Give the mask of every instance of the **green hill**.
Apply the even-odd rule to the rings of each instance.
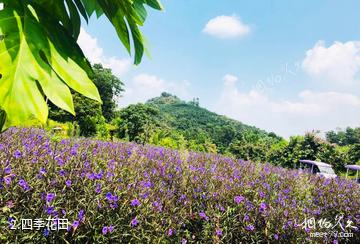
[[[200,107],[198,101],[187,102],[183,101],[177,97],[168,93],[162,93],[161,96],[148,100],[145,104],[156,106],[159,110],[157,118],[163,125],[184,135],[187,140],[209,140],[216,145],[220,152],[224,152],[233,141],[245,141],[272,140],[278,141],[282,139],[273,133],[269,133],[256,127],[247,125],[235,120],[229,118],[225,116],[219,115],[204,108]]]

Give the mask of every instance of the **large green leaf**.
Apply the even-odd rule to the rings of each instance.
[[[0,43],[0,72],[3,76],[0,80],[0,104],[7,114],[7,118],[5,126],[18,125],[33,117],[39,120],[40,122],[45,123],[48,115],[48,108],[44,98],[46,97],[59,107],[69,112],[74,114],[72,98],[68,85],[78,91],[84,93],[89,97],[100,101],[99,95],[95,86],[87,76],[86,72],[74,61],[70,57],[62,57],[51,41],[47,38],[44,30],[38,21],[29,10],[25,9],[22,11],[8,8],[0,12],[0,35],[6,36]]]
[[[148,5],[155,9],[159,10],[163,10],[163,7],[161,3],[157,0],[145,0]]]
[[[4,9],[0,11],[0,107],[7,113],[5,126],[18,125],[33,117],[44,123],[47,118],[48,112],[47,99],[64,110],[74,113],[72,98],[70,88],[90,98],[100,101],[99,95],[95,86],[88,78],[92,73],[89,63],[77,43],[81,22],[81,16],[87,21],[92,14],[96,13],[97,17],[105,14],[114,27],[121,41],[129,53],[134,52],[134,64],[140,64],[145,48],[145,40],[139,28],[145,22],[147,15],[145,4],[160,11],[162,7],[158,0],[26,0],[19,1],[8,0],[0,0],[0,3],[4,3]]]

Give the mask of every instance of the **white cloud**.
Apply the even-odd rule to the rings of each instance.
[[[228,74],[226,74],[223,78],[224,84],[227,85],[231,85],[237,82],[235,81],[238,81],[238,77],[234,75]]]
[[[316,130],[326,131],[334,129],[338,127],[355,126],[359,126],[360,122],[360,98],[354,95],[348,93],[332,92],[315,92],[307,90],[300,92],[294,99],[282,100],[272,99],[264,93],[256,90],[252,90],[248,92],[242,92],[237,88],[235,83],[231,84],[224,82],[224,87],[220,98],[215,108],[216,112],[223,114],[250,125],[254,125],[262,129],[269,131],[273,131],[285,137],[297,134],[302,134],[307,131]]]
[[[126,85],[126,90],[123,95],[119,100],[119,105],[122,107],[134,103],[140,102],[144,102],[151,98],[157,97],[163,92],[168,92],[180,97],[183,99],[189,99],[190,97],[189,90],[190,82],[185,80],[181,82],[169,82],[154,75],[144,74],[138,74],[133,78],[132,82]]]
[[[115,75],[120,77],[128,71],[131,67],[131,60],[127,58],[125,59],[120,59],[116,57],[109,57],[105,56],[103,49],[99,45],[97,39],[93,37],[82,28],[81,29],[80,34],[78,39],[78,43],[82,49],[85,55],[89,60],[90,62],[95,63],[101,63],[104,67],[112,69],[112,70]]]
[[[225,39],[230,38],[235,38],[244,36],[250,33],[250,27],[242,22],[239,17],[235,16],[229,16],[221,15],[223,16],[218,16],[208,21],[208,22],[205,27],[204,26],[203,32],[216,37]]]
[[[336,82],[344,84],[347,83],[354,83],[356,74],[360,71],[360,41],[350,41],[345,43],[339,42],[335,42],[332,46],[326,47],[324,41],[319,41],[314,47],[306,52],[306,56],[302,63],[303,69],[310,75],[320,80],[327,82]]]

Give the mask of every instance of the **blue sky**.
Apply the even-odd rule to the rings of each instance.
[[[130,103],[143,102],[152,97],[157,96],[163,91],[171,92],[185,100],[190,100],[194,97],[199,97],[201,106],[241,121],[279,134],[286,137],[312,130],[326,131],[340,127],[360,125],[360,82],[359,78],[360,62],[360,1],[254,1],[229,0],[225,1],[199,0],[162,0],[165,9],[162,13],[149,9],[149,16],[142,30],[148,41],[152,58],[145,57],[142,63],[136,67],[131,64],[131,57],[126,53],[110,23],[104,17],[97,21],[93,17],[88,26],[84,25],[79,42],[91,62],[102,62],[106,66],[112,68],[114,72],[125,84],[126,93],[119,100],[119,106],[123,107]]]

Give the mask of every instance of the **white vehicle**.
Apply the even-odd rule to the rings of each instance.
[[[302,169],[312,174],[315,174],[320,175],[326,178],[336,178],[337,176],[334,171],[331,165],[323,162],[314,161],[310,160],[299,160],[300,164],[300,169]]]
[[[360,184],[359,172],[360,170],[360,165],[347,165],[346,167],[347,169],[346,178],[348,178],[349,169],[351,170],[355,170],[356,172],[356,176],[355,181]]]

